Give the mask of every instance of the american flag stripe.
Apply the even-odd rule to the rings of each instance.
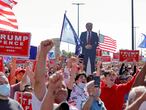
[[[17,31],[18,30],[18,26],[16,18],[12,10],[12,7],[17,4],[17,1],[15,0],[1,0],[0,3],[0,29],[3,30],[8,30]]]
[[[104,37],[104,42],[99,42],[99,46],[98,46],[101,50],[108,51],[114,53],[115,52],[117,47],[116,40],[112,39],[111,37],[105,36]]]

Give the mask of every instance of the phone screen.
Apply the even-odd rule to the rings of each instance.
[[[93,79],[94,79],[94,83],[95,87],[100,87],[100,76],[94,76]]]

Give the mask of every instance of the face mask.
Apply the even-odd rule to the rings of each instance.
[[[2,84],[4,85],[0,85],[0,95],[5,96],[9,96],[10,94],[10,85],[8,84]]]
[[[81,83],[81,82],[77,85],[81,88],[84,89],[85,85],[85,83]]]
[[[146,110],[146,101],[145,101],[140,105],[139,110]]]

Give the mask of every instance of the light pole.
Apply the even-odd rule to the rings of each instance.
[[[138,28],[140,27],[135,26],[134,29],[134,49],[137,49],[137,41],[136,43],[137,39],[136,37],[138,36],[136,36],[137,32],[136,33],[137,29]]]
[[[132,20],[131,18],[132,24],[132,50],[136,49],[134,47],[134,2],[135,1],[131,0],[131,16]]]
[[[73,5],[77,5],[77,32],[79,38],[79,7],[80,5],[84,5],[84,3],[72,3]]]

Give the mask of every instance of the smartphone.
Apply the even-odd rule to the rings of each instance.
[[[95,88],[96,87],[100,87],[100,76],[95,76],[93,77],[94,83]]]

